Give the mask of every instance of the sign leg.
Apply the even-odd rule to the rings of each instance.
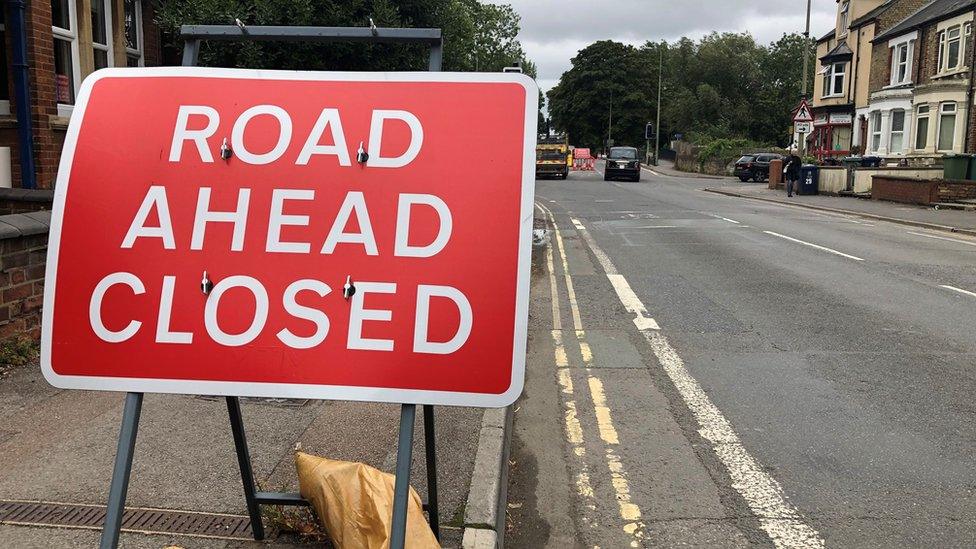
[[[405,533],[408,508],[409,486],[412,459],[413,435],[416,412],[416,405],[410,404],[403,404],[401,410],[395,479],[395,485],[391,531],[390,536],[390,549],[403,549],[405,544]]]
[[[126,397],[119,437],[117,451],[111,483],[105,521],[100,543],[100,549],[115,549],[118,545],[127,491],[143,398],[143,393],[129,393]]]
[[[227,397],[226,401],[243,485],[246,503],[250,519],[253,536],[255,540],[263,540],[265,536],[260,509],[257,499],[252,467],[247,444],[239,400],[237,397]]]
[[[425,443],[426,467],[427,474],[428,500],[427,508],[430,525],[435,537],[439,540],[439,523],[438,502],[435,435],[434,416],[434,410],[432,405],[423,405],[423,416]]]

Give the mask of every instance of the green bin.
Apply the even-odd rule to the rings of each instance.
[[[954,155],[946,155],[944,158],[944,178],[948,180],[963,180],[968,179],[970,172],[971,174],[970,165],[974,155],[956,154]]]

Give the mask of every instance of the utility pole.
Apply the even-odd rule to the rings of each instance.
[[[655,140],[654,163],[655,167],[659,164],[659,160],[660,142],[659,144],[660,132],[661,109],[662,99],[663,71],[663,57],[664,49],[663,44],[659,45],[660,51],[659,69],[658,92],[656,117]]]
[[[611,87],[610,92],[609,112],[608,125],[608,136],[606,145],[607,149],[606,153],[609,155],[609,148],[611,147],[612,137],[612,117],[613,95],[613,90]]]
[[[806,17],[806,22],[804,34],[803,66],[802,85],[802,98],[805,102],[808,97],[808,78],[809,66],[810,34],[811,0],[807,0]],[[798,134],[798,151],[801,158],[805,156],[806,148],[806,134]]]

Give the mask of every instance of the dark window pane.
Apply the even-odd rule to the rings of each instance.
[[[69,0],[51,0],[52,18],[52,25],[68,30],[72,30],[70,24]]]
[[[6,62],[7,58],[6,51],[5,31],[0,31],[0,100],[9,100],[7,63]],[[3,9],[0,9],[0,13],[2,13]]]
[[[71,51],[71,42],[58,39],[54,39],[55,74],[56,94],[57,102],[64,104],[74,104],[73,73]]]
[[[127,55],[127,66],[130,67],[139,67],[140,65],[139,60],[139,56],[138,56],[131,54]]]
[[[106,34],[105,0],[92,0],[91,5],[92,36],[93,42],[105,45],[107,45]]]
[[[93,51],[94,65],[94,69],[96,70],[108,67],[108,54],[105,50],[101,50],[96,48]]]
[[[127,47],[131,49],[140,49],[140,45],[138,42],[138,33],[136,17],[136,0],[124,0],[123,4],[124,10],[124,35]]]

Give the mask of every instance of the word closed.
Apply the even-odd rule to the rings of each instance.
[[[70,124],[57,181],[49,247],[42,339],[42,366],[48,380],[58,387],[125,391],[340,399],[495,407],[511,404],[521,391],[524,369],[533,190],[533,156],[537,95],[533,82],[522,75],[309,73],[190,68],[100,70],[84,82]]]

